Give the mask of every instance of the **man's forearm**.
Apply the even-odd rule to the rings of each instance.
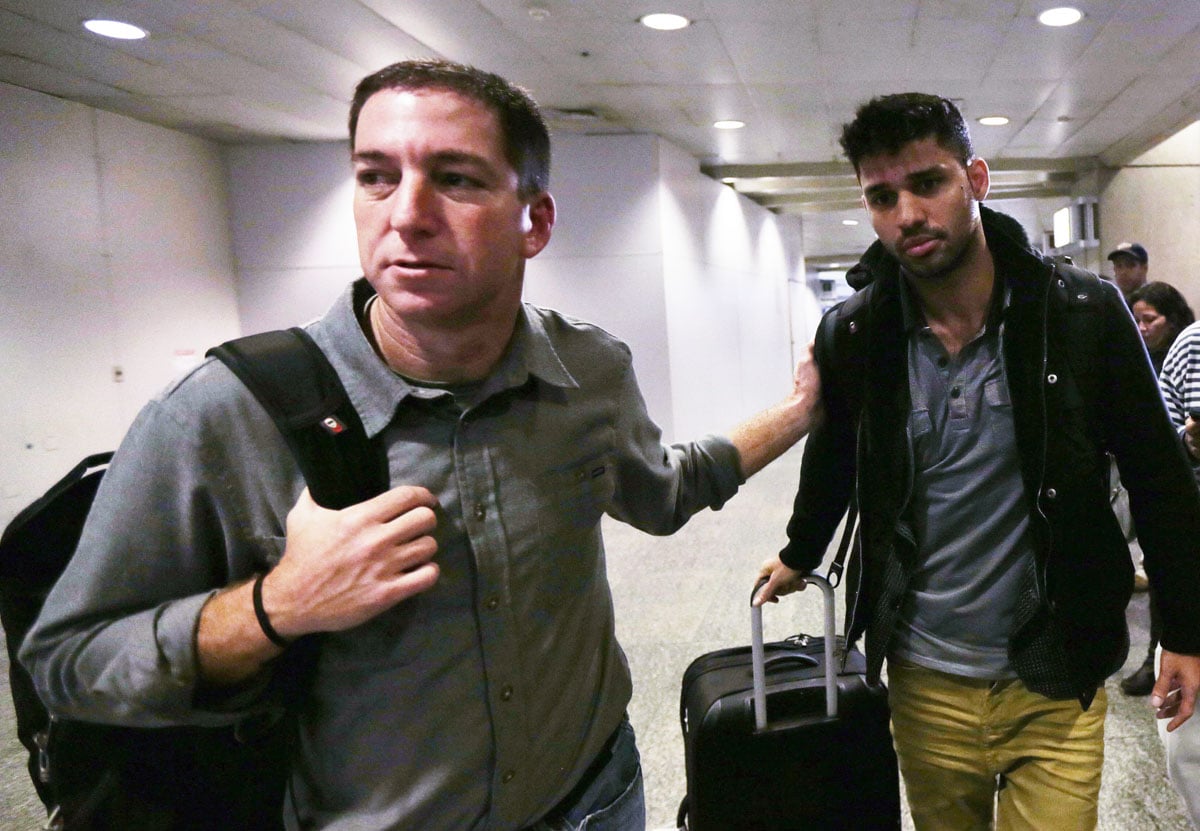
[[[738,451],[743,477],[748,479],[808,434],[821,416],[821,401],[820,378],[814,356],[813,344],[809,343],[803,351],[794,372],[792,392],[787,399],[759,413],[734,429],[729,437]]]
[[[205,605],[201,611],[197,635],[197,656],[201,677],[205,682],[219,686],[235,684],[247,680],[257,674],[268,661],[281,654],[282,650],[268,639],[255,615],[252,596],[252,580],[216,593]]]
[[[739,453],[743,477],[749,478],[794,445],[810,431],[818,417],[817,403],[811,395],[793,395],[786,400],[763,411],[735,428],[729,437]]]

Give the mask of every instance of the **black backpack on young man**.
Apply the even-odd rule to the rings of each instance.
[[[48,828],[64,831],[272,831],[280,828],[293,730],[289,715],[305,686],[304,675],[316,644],[312,637],[299,640],[286,652],[276,679],[293,706],[225,728],[131,728],[51,717],[37,696],[30,677],[17,660],[17,649],[72,555],[111,452],[89,457],[12,520],[0,538],[0,618],[6,637],[19,740],[29,751],[30,776],[49,813]],[[208,352],[227,364],[269,412],[295,456],[314,500],[327,508],[342,508],[381,493],[387,486],[386,457],[377,444],[369,440],[333,368],[302,328],[256,334],[228,342]]]

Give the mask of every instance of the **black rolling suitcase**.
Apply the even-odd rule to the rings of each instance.
[[[859,650],[851,649],[840,672],[826,673],[828,667],[839,668],[845,641],[834,636],[833,589],[825,579],[812,574],[809,583],[820,588],[825,600],[825,637],[799,636],[763,645],[761,607],[752,607],[752,646],[720,650],[697,657],[683,675],[681,714],[686,756],[687,794],[680,809],[679,826],[690,831],[778,831],[787,829],[865,831],[900,829],[899,777],[890,734],[886,688],[881,684],[869,685],[865,678],[865,658]]]

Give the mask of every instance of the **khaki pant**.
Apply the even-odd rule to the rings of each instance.
[[[888,666],[889,699],[892,711],[892,731],[914,824],[918,831],[1019,831],[1087,831],[1095,828],[1103,760],[1106,695],[1102,688],[1087,712],[1076,700],[1056,701],[1029,691],[1019,680],[997,682],[965,678],[893,661]]]

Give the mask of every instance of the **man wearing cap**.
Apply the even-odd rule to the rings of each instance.
[[[1131,293],[1146,283],[1148,278],[1148,254],[1145,248],[1139,243],[1122,242],[1118,244],[1114,250],[1108,254],[1107,259],[1113,263],[1115,275],[1114,281],[1124,296],[1128,298]]]

